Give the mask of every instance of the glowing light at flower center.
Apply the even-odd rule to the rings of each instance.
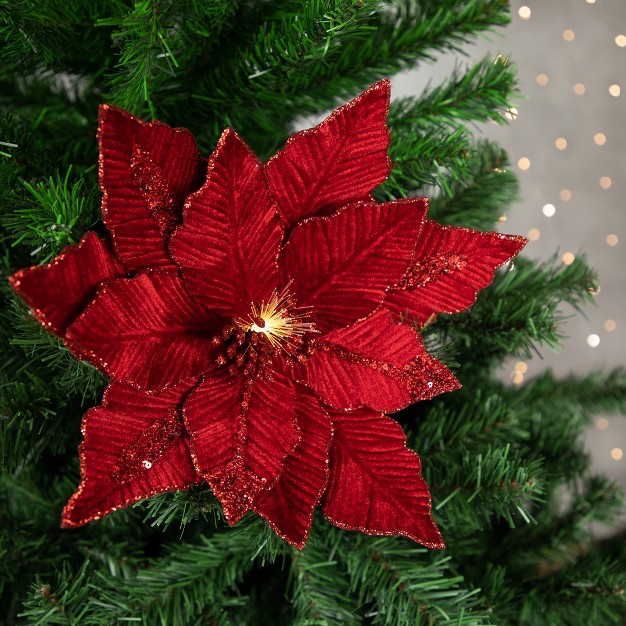
[[[290,282],[281,292],[275,291],[267,302],[263,301],[259,304],[251,303],[251,311],[247,319],[239,319],[235,320],[238,326],[247,332],[252,332],[264,335],[272,347],[284,349],[288,346],[293,349],[297,348],[301,343],[301,338],[307,333],[318,332],[315,328],[314,323],[310,321],[311,307],[297,307],[293,296],[289,291]]]

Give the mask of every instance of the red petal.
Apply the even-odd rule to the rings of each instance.
[[[337,208],[360,199],[388,177],[391,165],[387,151],[389,143],[389,131],[386,124],[390,95],[390,80],[384,80],[375,84],[351,102],[339,108],[315,128],[299,132],[290,138],[283,149],[270,159],[265,168],[272,195],[278,202],[280,212],[287,226],[292,226],[300,220],[311,215],[327,215]]]
[[[285,458],[298,442],[299,432],[294,413],[295,392],[291,383],[281,374],[274,372],[270,381],[233,376],[221,369],[204,376],[202,382],[186,401],[184,409],[185,424],[192,439],[192,449],[197,470],[210,484],[215,494],[222,501],[225,516],[230,524],[234,524],[249,510],[256,495],[276,481],[282,470]]]
[[[337,409],[350,409],[362,406],[368,406],[379,411],[396,411],[415,401],[429,399],[441,393],[459,388],[460,384],[447,367],[426,352],[421,336],[407,325],[394,323],[388,310],[383,309],[350,327],[334,331],[313,342],[314,353],[305,365],[308,383],[321,397],[324,401]]]
[[[495,270],[518,253],[528,241],[522,237],[449,226],[445,227],[426,219],[418,241],[415,259],[401,281],[386,295],[385,304],[388,308],[407,314],[423,325],[437,313],[454,313],[470,307],[476,300],[477,292],[486,287],[493,281]]]
[[[267,301],[277,286],[277,268],[276,259],[283,233],[279,218],[270,197],[260,162],[233,130],[227,129],[223,134],[209,163],[207,180],[204,186],[186,202],[183,224],[175,231],[170,244],[171,253],[181,267],[186,284],[192,294],[206,306],[228,317],[235,317],[249,313],[251,302]]]
[[[204,166],[191,133],[185,129],[174,129],[159,122],[145,123],[123,110],[103,104],[100,108],[98,137],[100,148],[100,182],[103,193],[102,209],[104,220],[112,235],[116,252],[131,271],[148,267],[174,266],[166,250],[166,239],[180,220],[184,199],[199,187],[203,179]]]
[[[63,337],[67,326],[82,312],[94,295],[99,284],[105,280],[126,275],[124,265],[114,258],[109,243],[99,239],[95,233],[89,231],[77,245],[69,246],[50,263],[21,270],[16,273],[9,279],[16,292],[32,310],[41,323],[53,333]]]
[[[418,455],[406,447],[406,438],[399,424],[388,417],[366,408],[351,412],[331,412],[334,434],[330,455],[330,478],[325,497],[324,512],[327,518],[337,526],[351,530],[358,530],[375,535],[403,535],[431,548],[441,548],[446,547],[431,514],[431,500],[427,485],[421,475],[421,464]]]
[[[102,406],[89,410],[83,418],[82,430],[84,441],[80,448],[81,470],[81,483],[63,511],[62,527],[75,527],[100,518],[115,510],[162,492],[187,488],[198,482],[189,450],[189,440],[185,433],[180,414],[180,404],[192,385],[185,384],[157,394],[150,394],[113,382],[106,390]]]
[[[423,199],[407,199],[376,205],[359,205],[348,207],[327,218],[311,218],[302,223],[295,229],[280,258],[282,284],[294,279],[292,290],[299,306],[311,306],[316,329],[325,332],[348,325],[369,314],[381,304],[388,286],[395,284],[409,265],[427,206]]]
[[[254,510],[265,518],[275,531],[285,540],[301,549],[305,543],[312,524],[314,509],[319,503],[328,481],[328,453],[332,437],[329,415],[311,391],[301,385],[296,385],[296,418],[301,429],[301,439],[292,453],[286,458],[283,471],[277,482],[271,489],[263,491],[254,504]]]
[[[67,330],[68,339],[80,346],[87,358],[116,380],[146,389],[158,389],[173,385],[184,379],[198,376],[213,366],[216,348],[211,344],[211,338],[219,329],[216,316],[193,301],[187,293],[181,279],[167,272],[155,270],[132,278],[111,281],[99,290],[95,298],[85,311]]]

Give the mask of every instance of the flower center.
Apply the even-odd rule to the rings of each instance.
[[[267,302],[262,301],[260,305],[252,303],[249,317],[235,320],[236,324],[246,332],[261,333],[273,347],[284,350],[289,354],[301,346],[301,339],[306,333],[315,332],[314,324],[310,320],[310,307],[304,308],[296,307],[294,299],[289,290],[290,282],[279,294],[276,290]]]
[[[289,291],[290,282],[281,292],[275,291],[267,302],[252,303],[248,317],[234,319],[234,323],[228,325],[212,341],[222,349],[216,359],[219,366],[228,365],[230,371],[233,375],[242,370],[247,377],[264,377],[264,366],[269,366],[279,354],[284,358],[299,360],[306,358],[304,348],[305,334],[318,332],[310,318],[311,314],[310,307],[297,307],[293,296]]]

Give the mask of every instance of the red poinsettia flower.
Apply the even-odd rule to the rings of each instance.
[[[63,320],[51,326],[76,354],[91,361],[112,378],[102,406],[86,413],[81,458],[82,483],[64,510],[63,524],[73,527],[160,491],[184,488],[202,479],[209,482],[231,524],[253,509],[290,543],[303,547],[318,503],[334,525],[376,534],[403,534],[431,547],[444,545],[431,514],[430,498],[417,455],[408,449],[400,426],[384,414],[460,386],[450,371],[426,352],[420,335],[393,311],[408,309],[422,322],[436,312],[459,310],[472,304],[477,291],[491,282],[495,268],[513,256],[525,242],[520,238],[438,226],[426,219],[427,200],[415,198],[376,205],[368,194],[389,174],[387,115],[390,82],[381,81],[312,130],[296,134],[264,168],[233,130],[225,130],[208,164],[205,183],[185,200],[182,222],[178,211],[182,197],[194,187],[203,168],[186,135],[161,125],[146,125],[119,111],[101,123],[101,175],[105,216],[117,255],[93,235],[48,266],[17,273],[12,284],[43,320]],[[66,303],[61,294],[74,285],[81,295]],[[46,278],[60,281],[59,289],[42,286]],[[128,217],[124,216],[124,197],[128,196]],[[81,253],[94,268],[85,268]],[[167,152],[178,164],[171,167]]]

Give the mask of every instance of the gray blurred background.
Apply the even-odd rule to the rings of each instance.
[[[564,325],[567,336],[558,354],[541,348],[541,357],[528,362],[512,361],[504,374],[516,384],[549,366],[562,375],[571,371],[584,372],[600,367],[607,369],[626,363],[626,217],[624,213],[626,182],[626,0],[512,0],[512,25],[483,39],[464,56],[442,55],[442,59],[397,76],[393,82],[393,96],[418,95],[428,83],[439,84],[455,66],[482,58],[486,53],[507,56],[517,65],[521,97],[514,105],[518,115],[505,126],[490,125],[479,130],[507,149],[512,165],[520,180],[522,199],[503,220],[500,231],[525,235],[531,240],[524,252],[529,256],[547,259],[557,252],[562,263],[570,263],[582,250],[599,275],[601,290],[585,310],[586,318],[578,313]],[[618,479],[626,489],[626,419],[608,415],[599,417],[587,435],[588,446],[592,449],[595,469]]]

